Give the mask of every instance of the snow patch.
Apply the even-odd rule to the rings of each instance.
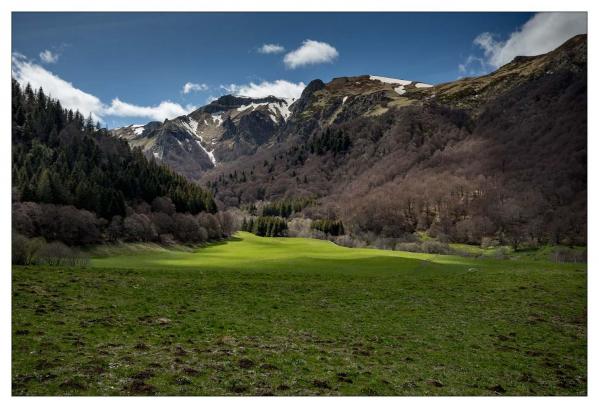
[[[286,121],[287,121],[291,114],[289,107],[295,100],[295,98],[285,98],[283,101],[269,104],[269,109],[271,110],[275,109],[281,115],[285,122]]]
[[[342,101],[342,104],[343,106],[348,98],[348,96],[345,96]]]
[[[387,83],[400,86],[394,87],[394,89],[399,95],[402,95],[406,93],[405,88],[406,85],[409,85],[413,83],[413,81],[398,79],[386,77],[376,76],[369,76],[370,81],[371,80],[377,80],[384,83]]]
[[[213,164],[214,165],[216,165],[216,161],[213,151],[209,151],[205,148],[204,147],[199,140],[196,140],[197,143],[200,148],[206,153]]]
[[[243,105],[235,109],[240,112],[245,111],[250,109],[254,110],[261,106],[265,106],[271,112],[270,117],[273,122],[278,123],[278,119],[277,116],[280,115],[285,122],[291,114],[289,107],[295,100],[295,98],[286,98],[281,101],[270,103],[265,102],[261,103],[252,103],[247,105]]]
[[[193,119],[189,117],[188,117],[190,129],[191,127],[191,130],[192,128],[194,135],[198,127],[199,123]]]
[[[154,151],[152,152],[154,157],[157,159],[162,160],[163,156],[163,151],[161,148],[160,150]]]
[[[413,81],[398,79],[386,77],[378,76],[369,76],[370,81],[371,80],[379,80],[380,82],[392,84],[407,85],[411,84]]]
[[[198,122],[193,119],[189,117],[187,117],[185,121],[185,119],[181,121],[181,122],[183,129],[192,135],[197,138],[201,138],[197,132],[198,126]]]
[[[217,123],[217,126],[219,126],[223,123],[222,114],[211,114],[213,121]]]
[[[400,95],[402,95],[406,93],[404,86],[399,86],[393,89]]]
[[[201,141],[203,140],[201,135],[204,131],[197,132],[199,123],[191,118],[187,117],[187,121],[184,120],[181,122],[185,130],[189,132],[193,136],[195,141],[202,150],[207,154],[213,165],[216,165],[216,160],[212,151],[208,151],[202,144]],[[217,121],[219,124],[222,123],[222,116],[220,115],[212,114],[213,120]],[[190,140],[186,138],[185,142],[188,148],[189,152],[191,148],[189,144]],[[207,120],[204,120],[204,124],[208,125]],[[182,147],[182,143],[177,139],[177,141]]]
[[[253,110],[260,106],[268,105],[268,103],[264,102],[266,103],[251,103],[247,105],[242,105],[236,109],[236,110],[240,112],[244,111],[248,109],[252,109]]]
[[[418,82],[420,83],[416,83],[415,86],[417,88],[428,88],[433,87],[433,85],[422,83]]]
[[[145,126],[143,125],[131,125],[130,127],[132,128],[135,135],[140,135],[144,132],[145,128]]]

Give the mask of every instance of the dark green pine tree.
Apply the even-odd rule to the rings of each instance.
[[[35,196],[37,201],[48,203],[54,203],[54,197],[52,189],[52,185],[49,170],[45,168],[38,179],[35,192]]]

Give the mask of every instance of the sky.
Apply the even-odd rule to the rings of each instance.
[[[12,13],[12,74],[20,82],[40,86],[67,107],[79,110],[110,128],[164,119],[186,114],[220,96],[228,93],[258,97],[272,95],[289,98],[298,97],[309,82],[317,78],[327,82],[336,77],[369,74],[436,84],[491,72],[518,55],[536,55],[550,51],[574,35],[587,32],[586,13],[186,13]]]

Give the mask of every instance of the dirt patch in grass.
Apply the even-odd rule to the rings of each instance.
[[[138,380],[136,379],[124,387],[124,391],[125,391],[133,395],[154,395],[157,393],[157,389],[154,385],[148,384],[142,380]]]
[[[240,368],[247,369],[254,367],[255,365],[254,361],[251,360],[246,358],[243,358],[238,361],[238,365]]]
[[[85,390],[87,387],[85,383],[84,383],[82,379],[74,378],[72,379],[67,379],[60,384],[60,389],[65,390],[71,391],[72,390]]]

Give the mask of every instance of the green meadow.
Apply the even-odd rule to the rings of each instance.
[[[93,248],[91,265],[84,268],[48,267],[12,267],[12,395],[587,395],[587,264],[558,264],[528,256],[504,261],[486,257],[462,257],[340,247],[326,241],[296,238],[263,238],[240,232],[233,239],[199,248],[176,247],[167,249],[158,246],[135,244]]]

